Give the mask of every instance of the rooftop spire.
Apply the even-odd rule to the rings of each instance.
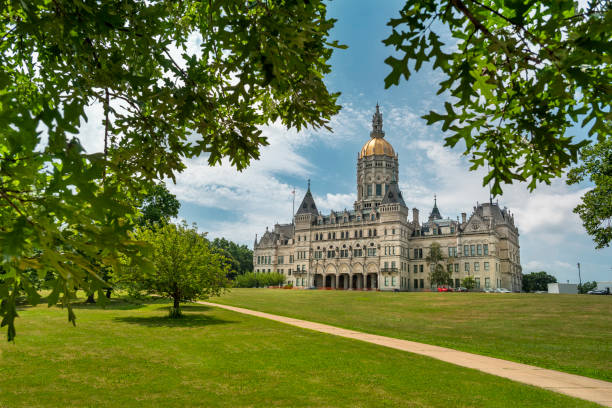
[[[307,190],[310,191],[310,179],[308,179],[308,186]]]
[[[385,134],[383,130],[382,131],[383,121],[382,114],[380,113],[378,101],[376,105],[376,110],[373,116],[372,123],[372,130],[370,136],[373,138],[377,137],[382,138]]]

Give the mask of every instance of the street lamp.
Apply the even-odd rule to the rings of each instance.
[[[581,280],[580,265],[579,261],[577,264],[579,277],[579,287],[582,287]]]

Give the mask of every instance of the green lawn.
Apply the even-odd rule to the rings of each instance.
[[[461,293],[408,293],[258,289],[233,289],[230,293],[213,301],[367,332],[443,346],[606,380],[612,382],[612,296]]]
[[[67,323],[65,311],[43,306],[22,310],[18,322],[18,335],[14,344],[0,342],[0,407],[243,407],[378,407],[391,406],[414,407],[537,407],[573,407],[596,406],[586,402],[435,360],[366,343],[300,329],[274,322],[218,309],[195,305],[186,307],[184,319],[172,321],[166,318],[168,304],[132,305],[118,302],[104,310],[91,306],[82,306],[77,309],[77,328]],[[296,292],[284,296],[305,296]]]

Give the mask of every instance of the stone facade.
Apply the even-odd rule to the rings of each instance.
[[[439,244],[445,257],[442,263],[451,273],[453,286],[458,286],[464,277],[474,276],[478,289],[507,288],[514,291],[521,290],[521,277],[519,232],[509,211],[492,202],[477,204],[468,219],[466,212],[461,214],[461,220],[442,217],[435,198],[433,208],[427,220],[420,223],[418,209],[412,208],[412,220],[397,183],[398,177],[398,157],[391,146],[384,138],[382,127],[382,115],[377,104],[372,123],[371,138],[357,155],[357,199],[352,210],[346,210],[323,215],[318,211],[308,183],[308,189],[290,224],[277,225],[254,242],[254,268],[256,272],[280,272],[286,275],[288,282],[299,288],[369,289],[411,291],[432,290],[429,278],[430,265],[426,261],[430,246],[434,243]]]

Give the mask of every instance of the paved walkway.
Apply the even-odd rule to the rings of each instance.
[[[216,307],[236,312],[268,319],[303,328],[339,336],[363,341],[383,346],[426,356],[457,365],[478,370],[490,374],[586,400],[598,403],[605,406],[612,407],[612,383],[604,381],[561,372],[509,361],[416,342],[361,332],[328,325],[230,306],[207,302],[197,302],[201,304]]]

